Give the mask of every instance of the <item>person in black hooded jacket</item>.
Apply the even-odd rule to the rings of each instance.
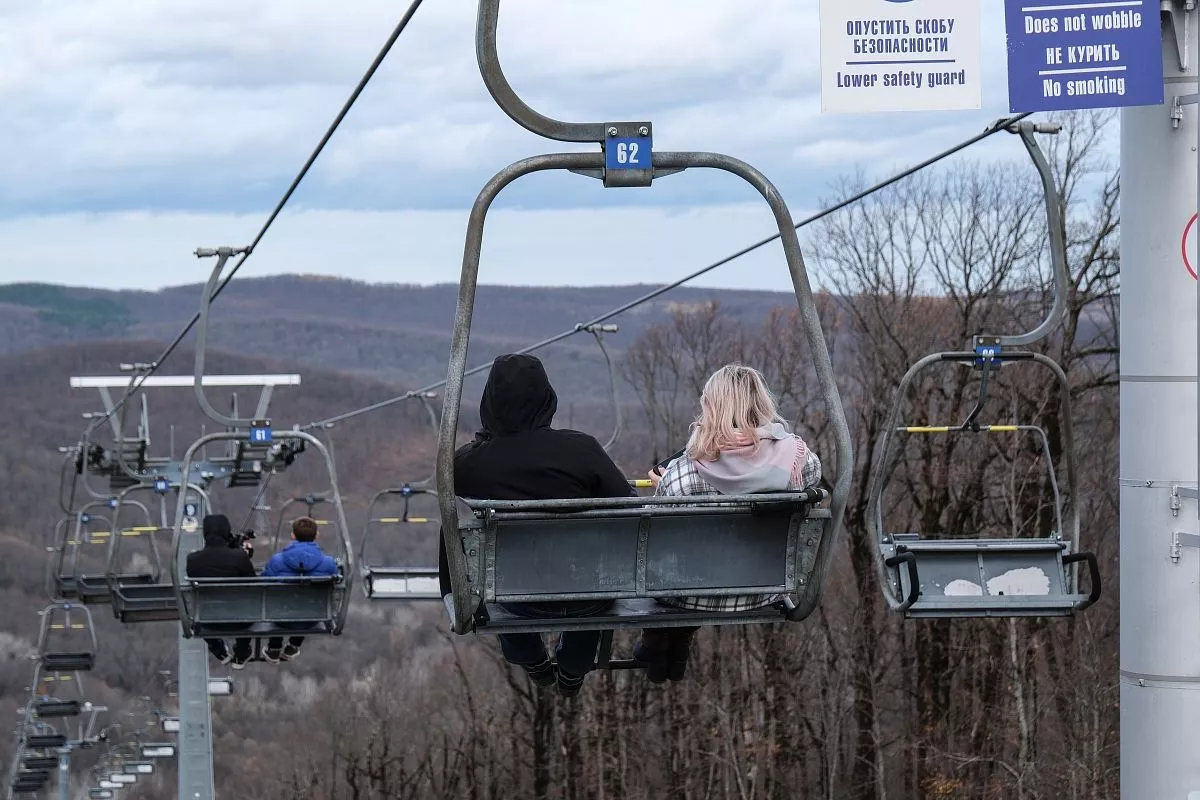
[[[203,522],[204,548],[187,555],[186,572],[189,577],[214,578],[256,577],[255,569],[246,550],[236,545],[229,520],[226,516],[218,514],[205,516]],[[232,663],[234,669],[241,669],[251,658],[253,653],[252,640],[248,638],[237,638],[231,657],[224,639],[205,639],[206,643],[212,655],[222,664]],[[231,634],[243,630],[244,626],[230,626]]]
[[[595,438],[577,431],[551,428],[558,401],[541,361],[532,355],[510,354],[495,359],[481,399],[480,414],[483,429],[473,441],[457,450],[454,466],[456,495],[471,499],[524,500],[633,496],[635,491]],[[601,631],[571,631],[561,634],[557,648],[558,674],[539,635],[532,633],[499,635],[503,655],[509,662],[524,667],[533,682],[544,687],[556,682],[562,694],[576,695],[592,665]],[[526,616],[587,616],[605,611],[611,602],[508,604],[510,610]]]

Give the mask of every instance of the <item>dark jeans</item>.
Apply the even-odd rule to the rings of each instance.
[[[238,661],[248,661],[252,655],[252,640],[248,638],[237,638],[234,643],[233,658]],[[205,641],[211,654],[218,660],[223,660],[228,654],[227,643],[222,639],[206,639]]]
[[[569,631],[561,634],[555,651],[560,671],[572,676],[583,676],[594,667],[596,653],[603,631]],[[612,607],[612,601],[582,601],[584,602],[553,603],[503,604],[504,609],[520,616],[534,618],[562,618],[590,616],[602,613]],[[532,666],[540,663],[549,656],[540,635],[535,633],[499,634],[502,653],[510,663],[523,666]]]

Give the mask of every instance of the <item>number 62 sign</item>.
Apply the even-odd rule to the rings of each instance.
[[[606,170],[637,169],[650,169],[652,165],[652,141],[650,137],[616,137],[605,140]]]

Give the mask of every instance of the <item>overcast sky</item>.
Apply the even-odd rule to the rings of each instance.
[[[408,4],[404,0],[23,0],[0,4],[0,281],[34,280],[115,288],[151,288],[201,281],[207,269],[189,254],[197,246],[245,243],[254,235]],[[984,109],[977,111],[875,115],[820,115],[817,0],[505,0],[500,20],[500,57],[513,84],[536,110],[564,120],[651,119],[657,148],[722,151],[752,162],[776,182],[797,218],[818,207],[837,178],[859,171],[877,178],[972,135],[1007,111],[1003,18],[998,0],[984,0]],[[479,78],[474,53],[475,0],[427,0],[288,208],[240,274],[322,273],[375,282],[457,282],[467,210],[485,181],[509,161],[557,147],[518,128],[493,104]],[[489,222],[481,281],[544,286],[654,282],[678,277],[773,231],[771,216],[749,188],[728,177],[688,173],[662,180],[649,190],[603,190],[598,181],[567,174],[533,177],[502,198]],[[769,289],[789,286],[776,246],[712,273],[697,285]],[[1002,135],[971,151],[968,157],[1025,159],[1018,139]]]

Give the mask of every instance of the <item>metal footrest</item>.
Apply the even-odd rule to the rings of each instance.
[[[141,584],[121,585],[112,598],[114,614],[122,623],[130,624],[165,621],[175,621],[179,619],[177,600],[172,583],[165,584]]]
[[[40,718],[56,718],[78,716],[82,710],[82,704],[76,700],[42,700],[33,702],[33,711]]]
[[[389,567],[363,567],[362,574],[366,596],[371,600],[440,601],[442,597],[438,567],[397,568]]]
[[[599,630],[771,623],[786,621],[785,611],[777,606],[740,612],[722,612],[685,610],[663,605],[650,598],[636,598],[616,601],[611,609],[600,615],[581,617],[535,618],[519,616],[497,604],[487,604],[485,618],[477,621],[477,633],[552,632],[574,630]],[[452,596],[446,596],[447,605],[453,602]]]
[[[89,671],[94,668],[95,654],[90,652],[62,652],[60,653],[45,653],[41,659],[42,666],[47,670],[58,671]]]
[[[58,758],[51,756],[27,756],[22,759],[22,766],[27,770],[49,770],[57,768],[58,762]]]
[[[1094,603],[1100,595],[1100,582],[1095,557],[1091,554],[1065,555],[1065,545],[1061,541],[1045,539],[988,539],[922,540],[915,534],[896,534],[886,564],[898,572],[901,594],[905,599],[905,615],[910,618],[1067,616]],[[1091,594],[1072,593],[1066,569],[1069,564],[1088,561],[1091,578]]]

